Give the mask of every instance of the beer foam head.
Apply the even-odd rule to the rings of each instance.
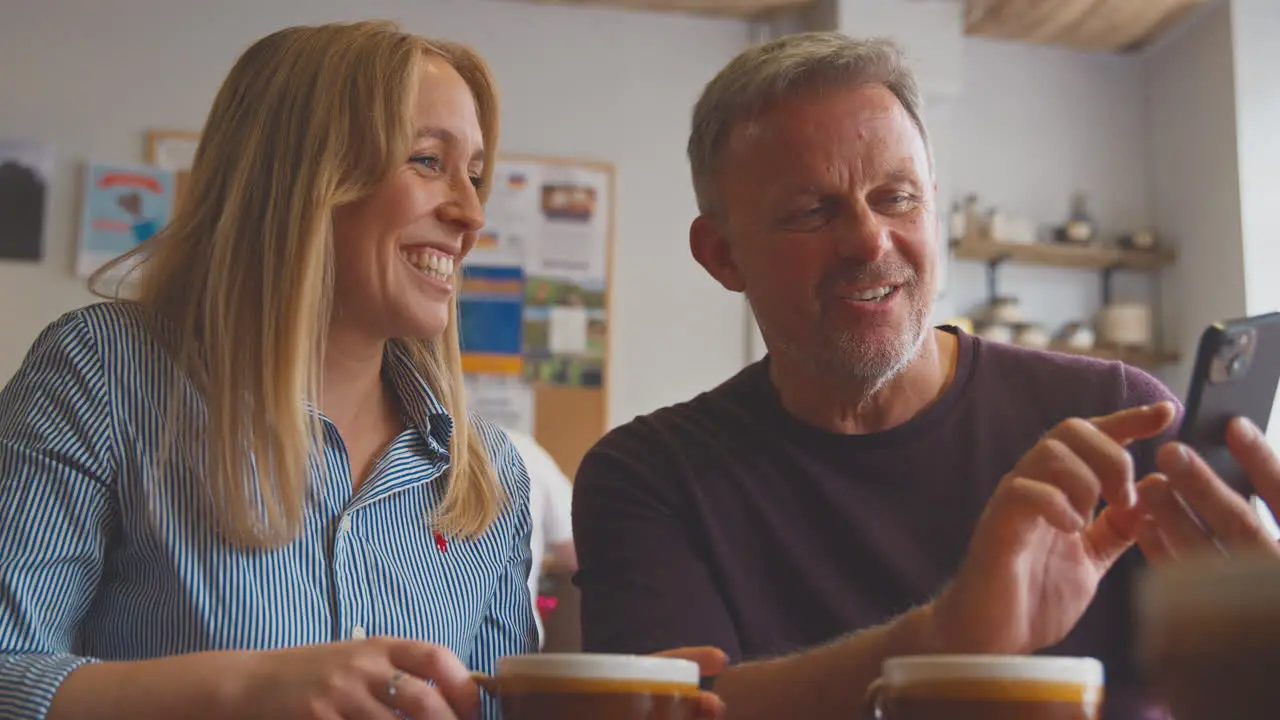
[[[503,657],[497,661],[497,677],[578,679],[685,684],[697,687],[699,681],[699,666],[690,660],[649,656],[582,653],[544,653]]]
[[[1021,681],[1078,686],[1090,688],[1103,686],[1105,673],[1102,663],[1094,658],[1075,657],[1006,655],[928,655],[895,657],[884,662],[882,679],[890,686],[901,686],[927,682],[943,681],[988,680]]]

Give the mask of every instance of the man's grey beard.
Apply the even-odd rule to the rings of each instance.
[[[904,332],[890,342],[877,341],[849,332],[823,338],[823,346],[812,352],[805,352],[789,340],[784,333],[776,336],[778,354],[785,354],[790,361],[807,368],[814,376],[830,378],[833,389],[837,387],[854,389],[866,399],[876,393],[908,368],[917,355],[925,335],[927,314],[922,309],[913,308]]]

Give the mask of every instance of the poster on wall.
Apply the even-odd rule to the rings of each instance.
[[[467,257],[467,264],[475,266],[518,266],[527,271],[531,266],[531,259],[539,242],[538,197],[540,163],[499,161],[496,165],[489,198],[485,208],[486,223],[475,246]]]
[[[505,429],[530,435],[534,434],[534,391],[521,377],[508,375],[470,374],[464,376],[464,386],[467,397],[468,410]]]
[[[503,160],[496,165],[492,191],[486,206],[487,223],[466,262],[475,265],[521,265],[530,277],[548,277],[591,285],[602,285],[607,279],[609,224],[609,177],[606,171],[577,166]]]
[[[522,330],[523,371],[527,380],[538,383],[599,388],[603,386],[607,336],[607,269],[611,210],[608,206],[610,176],[606,171],[585,166],[503,159],[495,169],[493,189],[486,207],[487,223],[467,264],[484,266],[519,265],[526,273]]]
[[[55,155],[51,145],[35,141],[12,139],[0,139],[0,260],[40,261],[44,255],[44,241],[50,180],[53,174]]]
[[[540,236],[536,256],[530,259],[529,275],[554,278],[586,285],[604,285],[606,274],[609,223],[608,192],[608,176],[601,171],[569,166],[545,166],[542,173],[539,197]]]
[[[160,168],[101,164],[90,164],[85,168],[79,243],[76,270],[79,277],[87,277],[107,262],[129,251],[158,232],[169,220],[174,200],[174,173]]]

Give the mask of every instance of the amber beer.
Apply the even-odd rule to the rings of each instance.
[[[499,658],[493,685],[500,700],[504,720],[696,720],[698,707],[699,669],[696,663],[681,659],[645,656],[585,654],[534,654]]]
[[[884,663],[882,675],[868,693],[868,716],[877,720],[1097,720],[1100,716],[1104,691],[1104,670],[1102,664],[1094,658],[991,655],[934,655],[891,658]]]
[[[1270,553],[1230,558],[1220,556],[1183,560],[1149,572],[1142,580],[1138,597],[1141,658],[1153,693],[1165,700],[1176,720],[1275,720],[1280,714],[1280,611],[1280,559]]]

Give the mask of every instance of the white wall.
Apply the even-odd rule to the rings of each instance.
[[[103,161],[141,162],[144,132],[151,127],[199,128],[215,90],[237,55],[254,39],[286,25],[379,16],[400,20],[412,31],[470,42],[492,63],[503,91],[503,146],[507,151],[591,157],[612,162],[618,167],[618,243],[615,258],[610,422],[617,423],[707,388],[741,367],[745,315],[740,298],[714,285],[688,255],[687,226],[695,211],[683,153],[691,107],[701,86],[747,42],[747,25],[734,21],[468,0],[292,0],[285,2],[170,0],[6,0],[0,13],[0,133],[54,142],[61,153],[54,182],[46,261],[39,266],[0,263],[0,383],[8,379],[37,331],[58,314],[92,299],[71,274],[77,202],[77,164],[90,156]]]
[[[1246,283],[1246,306],[1250,314],[1280,311],[1280,230],[1280,130],[1280,16],[1280,5],[1272,0],[1235,0],[1231,5],[1235,77],[1236,125]]]
[[[1232,30],[1228,7],[1221,5],[1209,9],[1145,54],[1146,147],[1149,160],[1148,182],[1153,222],[1159,234],[1178,249],[1178,263],[1166,273],[1164,292],[1165,323],[1172,346],[1182,352],[1182,362],[1162,375],[1166,383],[1181,396],[1188,385],[1195,348],[1203,328],[1217,320],[1245,314],[1246,307],[1239,176],[1237,171],[1236,94],[1233,87]]]
[[[1141,68],[1134,58],[967,37],[964,46],[964,88],[952,109],[951,185],[956,198],[975,192],[983,208],[992,205],[1044,225],[1058,225],[1067,219],[1072,192],[1084,192],[1100,233],[1107,238],[1148,223]],[[1102,299],[1097,272],[1009,265],[1000,268],[999,293],[1020,298],[1024,316],[1054,332],[1067,322],[1092,319]],[[950,266],[949,293],[942,299],[947,311],[965,315],[987,300],[985,265],[956,259]],[[1146,286],[1143,279],[1117,276],[1116,294],[1140,299]]]
[[[961,92],[964,79],[961,53],[964,42],[962,5],[952,0],[824,0],[833,5],[826,16],[816,12],[811,19],[816,22],[832,22],[833,26],[820,29],[835,29],[856,37],[889,36],[901,44],[909,57],[923,93],[928,96],[953,96]]]
[[[1236,125],[1241,207],[1245,288],[1245,307],[1250,315],[1280,311],[1280,148],[1280,45],[1275,41],[1280,35],[1280,5],[1273,0],[1233,0],[1231,7],[1235,75]],[[1273,445],[1280,446],[1280,397],[1277,397],[1268,431]]]

